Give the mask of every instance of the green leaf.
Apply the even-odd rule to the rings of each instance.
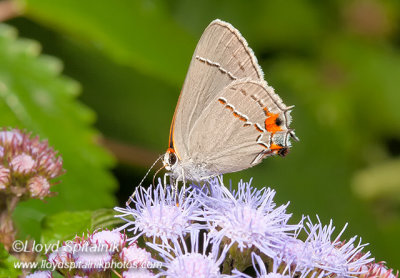
[[[14,264],[18,262],[18,259],[17,259],[9,254],[2,244],[0,244],[0,277],[17,277],[22,274],[20,269],[16,268]]]
[[[124,223],[119,218],[115,218],[116,212],[111,209],[101,209],[99,210],[91,211],[69,212],[63,212],[45,217],[41,224],[42,233],[41,242],[47,244],[53,244],[58,242],[62,243],[63,241],[72,240],[76,235],[80,236],[88,232],[92,232],[97,229],[112,229]]]
[[[91,221],[92,229],[95,230],[100,228],[103,229],[112,229],[123,225],[125,222],[119,218],[116,218],[117,213],[115,210],[111,209],[101,209],[99,210],[93,211],[92,216],[92,223]]]
[[[79,84],[68,78],[59,74],[63,66],[60,61],[52,57],[40,55],[40,45],[33,41],[16,38],[16,31],[11,27],[4,25],[0,25],[0,126],[8,126],[26,129],[38,135],[43,139],[48,139],[50,145],[56,149],[62,155],[67,173],[61,177],[61,183],[51,188],[58,192],[58,196],[46,199],[46,203],[39,200],[32,200],[20,204],[15,213],[22,237],[31,234],[38,235],[37,225],[43,216],[52,213],[63,210],[74,210],[93,209],[112,206],[116,203],[112,193],[117,183],[107,169],[113,165],[113,159],[107,152],[96,143],[97,132],[89,126],[94,120],[94,113],[76,100],[79,90]],[[30,225],[24,220],[27,215],[31,220],[34,225]]]
[[[116,3],[105,1],[88,0],[84,1],[76,0],[21,0],[20,2],[24,8],[26,15],[33,18],[74,35],[86,41],[94,44],[121,64],[132,66],[144,72],[157,75],[170,83],[181,85],[195,45],[195,40],[167,14],[166,10],[161,1],[142,1],[120,0]]]
[[[52,215],[47,217],[43,219],[42,224],[42,231],[41,242],[48,244],[52,244],[68,240],[72,240],[77,235],[79,236],[91,230],[91,225],[92,211],[82,211],[80,212],[64,212]]]

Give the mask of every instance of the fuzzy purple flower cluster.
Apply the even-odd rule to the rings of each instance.
[[[251,186],[251,182],[240,182],[236,190],[227,190],[220,177],[211,180],[202,188],[194,186],[177,190],[159,182],[158,186],[139,187],[131,201],[131,206],[114,209],[119,213],[118,217],[127,223],[113,231],[97,231],[84,237],[77,237],[48,256],[48,260],[63,277],[109,277],[113,271],[118,277],[152,277],[185,278],[193,277],[208,278],[232,277],[241,278],[320,278],[324,277],[397,278],[396,274],[382,263],[375,263],[369,251],[365,251],[366,245],[356,236],[346,240],[341,239],[347,225],[340,231],[336,233],[332,221],[323,226],[317,215],[315,222],[309,217],[304,217],[296,223],[291,223],[291,214],[287,212],[288,204],[278,205],[274,202],[276,192],[269,188],[258,189]],[[28,277],[32,278],[52,277],[52,271],[38,271]],[[128,263],[129,265],[112,265],[111,262]],[[72,263],[74,267],[70,268],[63,267]]]
[[[47,255],[47,260],[52,270],[46,270],[38,271],[26,277],[33,278],[52,278],[54,269],[65,277],[111,277],[111,272],[120,273],[120,277],[127,278],[135,277],[144,278],[155,277],[150,268],[158,265],[154,263],[150,253],[144,249],[139,247],[135,241],[128,244],[125,234],[113,230],[99,230],[81,237],[76,236],[74,240],[66,242],[54,252]]]
[[[145,240],[148,250],[156,251],[157,257],[163,265],[156,277],[169,277],[173,278],[196,277],[212,278],[225,277],[350,277],[373,277],[396,278],[394,274],[382,264],[375,263],[369,252],[364,250],[366,245],[356,236],[345,241],[341,237],[346,227],[336,234],[332,221],[327,225],[322,224],[317,216],[314,223],[310,217],[304,217],[297,223],[290,223],[291,215],[287,210],[289,204],[277,205],[274,201],[276,192],[269,188],[258,189],[251,186],[251,182],[239,182],[237,190],[227,190],[220,177],[211,180],[202,188],[194,186],[176,191],[159,182],[158,186],[147,188],[139,187],[131,201],[132,205],[125,208],[114,208],[120,213],[119,217],[127,222],[120,229],[133,236],[128,240],[135,242],[140,238]]]

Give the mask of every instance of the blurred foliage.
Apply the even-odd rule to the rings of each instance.
[[[0,25],[0,110],[1,126],[17,127],[24,128],[49,140],[50,145],[61,153],[67,173],[61,179],[63,183],[55,188],[59,195],[50,199],[45,203],[39,200],[33,200],[20,204],[15,214],[22,236],[38,237],[40,219],[47,214],[65,210],[90,209],[113,205],[115,200],[111,193],[115,183],[113,178],[107,170],[112,164],[112,158],[95,143],[96,132],[87,126],[94,120],[94,114],[75,99],[80,87],[76,82],[59,75],[62,68],[61,62],[53,57],[40,55],[40,45],[34,41],[16,38],[16,30],[5,25]],[[87,198],[95,192],[97,198]]]
[[[190,47],[194,40],[167,14],[162,2],[119,0],[117,4],[109,5],[105,2],[101,3],[96,0],[79,1],[61,0],[56,1],[48,0],[21,1],[22,5],[26,5],[29,13],[69,33],[74,33],[87,42],[94,41],[97,47],[108,53],[112,58],[123,64],[132,65],[145,72],[160,77],[169,82],[179,84],[185,73],[184,68],[186,62],[185,57],[190,55],[192,51]],[[161,45],[164,52],[158,51]]]
[[[41,242],[45,244],[55,244],[74,239],[76,235],[81,236],[89,232],[92,232],[99,228],[106,229],[111,229],[122,224],[122,220],[113,216],[117,214],[111,209],[99,209],[101,210],[91,211],[67,212],[61,212],[44,218],[41,224],[42,231],[41,238]]]
[[[78,212],[62,212],[45,217],[42,222],[42,227],[41,242],[48,244],[57,244],[58,241],[61,242],[69,240],[73,240],[76,235],[80,236],[91,229],[91,211],[80,211]]]
[[[22,6],[23,16],[8,22],[18,28],[22,35],[40,41],[44,48],[44,52],[60,58],[65,64],[65,73],[80,82],[83,88],[82,100],[98,114],[97,127],[109,138],[162,154],[167,146],[169,125],[191,56],[200,35],[211,20],[218,18],[231,22],[242,33],[256,53],[268,81],[288,105],[295,104],[293,127],[302,141],[294,144],[291,153],[284,159],[272,158],[249,170],[225,176],[225,180],[248,179],[254,175],[254,185],[276,187],[280,202],[292,201],[290,208],[298,219],[302,214],[319,215],[325,223],[332,217],[339,228],[346,222],[351,223],[345,237],[357,234],[371,244],[370,249],[377,259],[387,261],[390,267],[400,268],[399,248],[400,220],[399,198],[393,198],[399,194],[398,159],[400,152],[400,95],[398,91],[400,71],[400,2],[396,0],[330,0],[324,1],[302,0],[257,0],[253,1],[225,0],[218,1],[158,0],[81,1],[77,0],[23,0],[15,2]],[[116,171],[121,181],[121,204],[125,201],[146,170],[147,164],[141,167],[123,166]],[[76,175],[76,186],[88,181],[106,184],[102,176],[84,166],[81,175]],[[87,202],[97,202],[97,189],[93,197],[65,182],[59,188],[69,187],[76,189]],[[78,145],[73,163],[82,163],[82,152],[87,146]],[[40,133],[49,138],[51,144],[67,155],[51,134]],[[54,123],[52,131],[61,137],[61,131]],[[80,209],[84,206],[71,202],[68,206]],[[67,133],[81,136],[80,131]],[[75,138],[62,133],[65,138]]]
[[[386,162],[370,167],[358,172],[355,176],[353,182],[354,189],[357,193],[357,194],[366,199],[378,199],[383,198],[392,199],[397,202],[400,202],[400,159],[391,159]],[[378,183],[380,186],[376,187]]]
[[[14,257],[9,254],[2,244],[0,244],[0,277],[18,277],[18,275],[21,275],[21,270],[14,267],[14,263],[18,262],[18,260]]]

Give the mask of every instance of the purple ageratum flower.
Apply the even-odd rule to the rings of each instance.
[[[274,278],[287,278],[290,276],[285,277],[284,275],[278,273],[272,272],[267,277],[268,273],[268,272],[265,266],[265,264],[260,257],[253,252],[251,255],[252,257],[252,264],[254,269],[256,273],[256,278],[267,278],[265,277]],[[252,277],[242,273],[235,269],[232,273],[238,278],[252,278]]]
[[[88,241],[82,244],[81,248],[73,253],[72,256],[77,267],[77,268],[82,269],[86,272],[96,271],[105,268],[107,264],[111,262],[112,258],[112,252],[108,250],[105,250],[104,246],[95,244],[90,244]]]
[[[367,244],[361,244],[361,239],[357,241],[357,235],[346,242],[341,242],[339,239],[347,227],[347,223],[335,239],[331,239],[335,228],[330,220],[329,225],[323,226],[318,218],[318,224],[313,224],[308,217],[308,221],[304,226],[304,230],[307,234],[307,238],[304,242],[296,238],[287,238],[285,245],[278,253],[276,258],[288,265],[296,265],[297,270],[314,269],[319,273],[318,276],[322,277],[332,275],[337,275],[341,277],[350,277],[365,273],[365,266],[373,260],[370,256],[370,252],[364,253],[361,252]]]
[[[126,247],[123,248],[120,254],[120,257],[123,262],[131,264],[132,266],[141,267],[145,266],[148,263],[152,261],[151,254],[144,249],[139,247],[138,247],[136,243],[132,243],[130,246]]]
[[[256,278],[293,278],[291,277],[302,278],[308,277],[312,278],[317,276],[313,275],[309,275],[312,269],[304,269],[301,271],[295,268],[297,267],[292,265],[293,266],[280,267],[280,263],[274,259],[272,267],[272,271],[268,273],[267,269],[264,262],[261,257],[254,253],[251,254],[252,260],[252,264],[254,269],[256,273]],[[253,278],[234,269],[233,274],[238,278]]]
[[[364,274],[360,275],[360,278],[398,278],[399,274],[398,270],[395,275],[393,269],[390,269],[386,267],[384,262],[380,262],[378,263],[371,263],[366,266],[362,268],[367,271]]]
[[[212,196],[210,197],[203,195],[199,199],[204,205],[204,217],[208,224],[210,238],[218,242],[228,239],[232,245],[236,243],[240,250],[254,246],[272,258],[275,254],[275,250],[283,244],[283,239],[300,228],[302,225],[291,225],[287,224],[292,214],[286,214],[286,210],[288,204],[277,207],[273,201],[275,195],[275,191],[269,188],[259,190],[250,186],[251,180],[247,183],[239,182],[237,191],[230,191],[222,185],[212,185]]]
[[[49,262],[56,266],[59,265],[64,265],[67,263],[72,262],[74,261],[73,257],[73,253],[78,250],[80,250],[83,243],[83,242],[82,238],[76,237],[74,241],[69,241],[63,242],[63,245],[53,252],[49,254],[46,255]]]
[[[155,277],[155,275],[150,271],[146,269],[129,269],[129,270],[122,273],[122,277],[125,278],[148,278]]]
[[[115,210],[123,214],[116,216],[128,222],[118,230],[126,229],[136,235],[128,241],[135,241],[142,235],[153,239],[160,238],[165,241],[179,238],[184,236],[193,229],[201,229],[202,225],[192,222],[201,218],[200,204],[193,196],[193,190],[181,188],[176,199],[174,190],[164,189],[160,181],[157,187],[150,186],[147,190],[143,187],[139,187],[132,201],[134,207],[120,208],[115,208]]]
[[[77,235],[73,241],[69,241],[52,253],[48,255],[48,261],[63,271],[65,265],[74,263],[75,268],[81,270],[85,273],[90,273],[102,271],[108,266],[112,259],[113,254],[121,249],[119,243],[120,241],[124,241],[124,235],[118,232],[105,230],[106,234],[99,231],[97,231],[92,234],[88,234],[86,238],[83,234],[82,238]],[[119,236],[115,233],[121,234]]]
[[[111,230],[104,230],[100,231],[96,231],[92,234],[89,236],[88,241],[99,246],[105,245],[104,246],[106,250],[118,252],[120,250],[125,246],[126,239],[126,235],[119,232],[119,231],[115,230],[109,231]]]
[[[146,243],[152,248],[159,253],[163,260],[163,268],[157,276],[157,277],[178,278],[196,277],[207,278],[214,278],[225,277],[220,272],[220,266],[224,259],[227,251],[227,247],[225,247],[220,254],[219,251],[219,245],[211,244],[210,239],[205,235],[202,241],[199,230],[193,230],[190,234],[190,246],[188,246],[184,240],[173,239],[169,242],[165,242],[161,244]]]
[[[60,264],[60,265],[67,262],[73,261],[72,255],[73,247],[71,246],[62,246],[53,252],[48,255],[48,261],[54,265]]]
[[[26,278],[52,278],[53,276],[51,272],[49,271],[37,271],[31,274],[26,276]]]

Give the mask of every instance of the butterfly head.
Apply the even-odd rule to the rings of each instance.
[[[163,161],[164,166],[167,171],[171,171],[175,168],[176,164],[177,166],[178,158],[176,154],[174,149],[172,148],[168,148],[167,151],[164,156]]]

